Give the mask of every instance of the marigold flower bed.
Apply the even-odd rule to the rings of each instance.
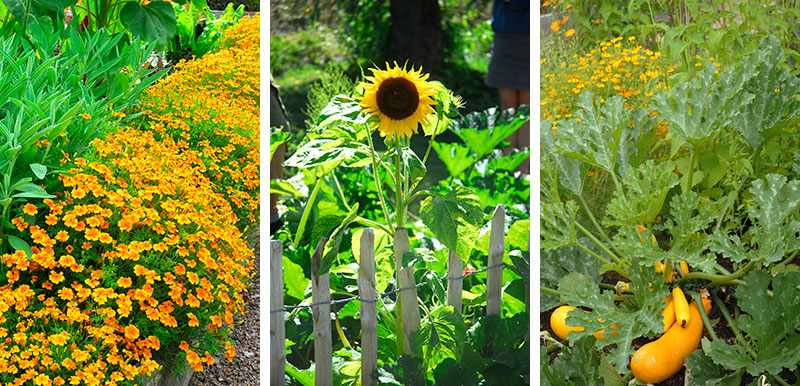
[[[57,192],[55,199],[33,200],[23,208],[25,213],[11,222],[31,246],[32,257],[23,251],[2,255],[0,290],[0,383],[16,386],[31,381],[34,385],[127,385],[158,368],[157,360],[186,360],[197,372],[214,362],[212,354],[223,352],[230,360],[236,352],[226,337],[235,313],[243,309],[244,282],[253,266],[253,252],[249,249],[244,230],[258,221],[258,17],[246,18],[226,32],[225,47],[198,60],[179,64],[177,72],[153,86],[143,98],[144,116],[104,139],[93,142],[92,151],[75,158],[68,173],[59,177],[60,188],[51,185],[47,191]]]

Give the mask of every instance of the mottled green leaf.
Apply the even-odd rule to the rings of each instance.
[[[456,177],[461,176],[464,171],[473,166],[476,160],[472,154],[469,148],[456,143],[446,143],[434,142],[432,145],[433,150],[437,153],[438,157],[444,164],[451,176]]]
[[[614,197],[607,206],[607,216],[604,220],[604,224],[620,226],[625,225],[644,225],[652,223],[659,214],[670,189],[678,184],[678,178],[673,172],[668,163],[654,163],[651,159],[637,167],[629,170],[628,174],[622,181],[622,187],[616,189]]]
[[[600,369],[600,355],[593,349],[594,337],[589,337],[578,341],[573,344],[556,358],[552,364],[549,363],[549,356],[545,350],[540,350],[542,353],[540,359],[541,379],[544,385],[560,386],[563,385],[588,386],[603,385],[603,380]]]
[[[474,153],[476,160],[480,159],[489,154],[509,136],[518,130],[530,117],[530,108],[526,105],[522,105],[514,115],[495,108],[491,108],[484,111],[476,112],[466,115],[463,119],[455,121],[453,130]]]

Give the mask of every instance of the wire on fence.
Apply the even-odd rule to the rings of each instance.
[[[346,303],[353,300],[359,300],[363,302],[373,303],[377,303],[378,299],[405,290],[414,289],[430,283],[428,282],[422,282],[414,286],[399,288],[382,293],[376,294],[376,299],[371,300],[369,299],[362,299],[358,296],[342,299],[332,300],[328,301],[314,302],[305,305],[287,306],[279,309],[271,310],[270,313],[284,312],[302,308],[310,308],[318,305]],[[504,266],[507,268],[513,267],[504,263],[499,263],[480,270],[468,271],[463,275],[456,277],[444,277],[441,279],[452,280],[462,279],[467,276],[474,274],[488,271],[488,270]]]

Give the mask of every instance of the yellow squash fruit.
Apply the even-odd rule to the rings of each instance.
[[[690,307],[691,318],[689,323],[684,327],[675,322],[670,329],[658,339],[643,346],[633,354],[630,364],[632,372],[637,379],[646,383],[656,383],[661,382],[673,376],[683,367],[686,356],[694,351],[698,346],[702,337],[703,323],[695,301]],[[707,314],[711,309],[711,301],[707,299],[702,299],[703,306]]]
[[[672,292],[672,297],[674,305],[674,309],[676,321],[684,328],[690,322],[691,316],[688,303],[683,292],[679,287],[675,287]]]
[[[564,305],[562,305],[552,312],[550,319],[550,327],[558,337],[564,340],[568,340],[567,336],[570,331],[582,331],[585,329],[580,326],[567,326],[566,323],[567,313],[575,309],[575,307]],[[599,340],[604,341],[608,339],[602,336],[606,329],[602,329],[592,334]],[[614,324],[610,326],[613,329],[617,329],[621,326],[618,324]],[[620,335],[616,332],[611,331],[613,336],[618,336]],[[598,321],[603,321],[600,317]]]
[[[567,326],[566,323],[567,313],[576,308],[566,305],[562,305],[552,312],[550,319],[550,326],[551,328],[559,338],[566,340],[567,334],[571,331],[583,331],[585,328],[578,326]]]
[[[688,265],[685,260],[681,260],[679,264],[680,264],[680,268],[683,275],[686,275],[690,273]]]
[[[662,312],[662,315],[664,327],[664,332],[668,331],[668,329],[675,323],[676,319],[674,308],[674,304],[670,294],[664,301],[668,302],[667,306],[666,306]]]

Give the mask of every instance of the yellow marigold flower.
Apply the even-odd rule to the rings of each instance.
[[[553,31],[558,32],[560,28],[560,25],[558,21],[555,21],[551,23],[550,28]]]
[[[429,115],[434,113],[432,106],[437,103],[430,98],[435,93],[433,84],[427,82],[428,74],[422,74],[420,70],[406,70],[405,65],[402,69],[395,61],[393,68],[386,62],[386,70],[370,69],[374,76],[365,76],[366,82],[361,82],[365,92],[358,104],[372,115],[379,118],[378,128],[382,136],[391,138],[397,136],[410,138],[413,133],[417,133],[419,124],[427,124]]]
[[[565,34],[566,37],[570,37],[574,35],[575,34],[575,30],[574,29],[570,29],[566,31]]]

